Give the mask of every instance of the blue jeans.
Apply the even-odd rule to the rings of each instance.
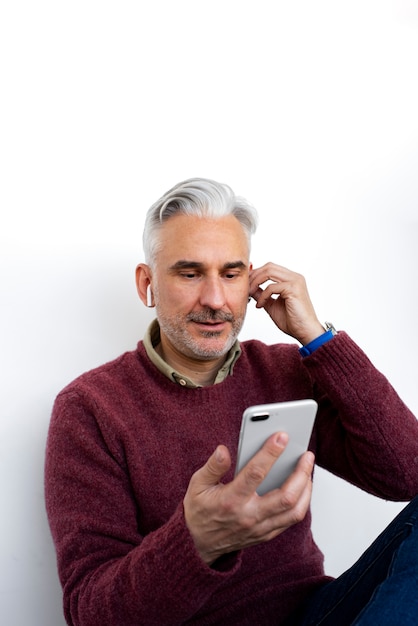
[[[394,520],[352,567],[336,579],[324,585],[310,598],[301,618],[294,623],[303,626],[418,626],[418,495]]]

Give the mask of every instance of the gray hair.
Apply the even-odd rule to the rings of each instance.
[[[191,178],[178,184],[165,193],[160,199],[153,204],[147,212],[143,235],[143,246],[146,262],[152,266],[158,251],[159,241],[158,234],[163,223],[171,217],[179,213],[191,216],[214,218],[219,218],[231,215],[235,216],[243,227],[250,247],[251,235],[255,232],[257,225],[257,214],[255,208],[243,198],[236,196],[228,185],[204,178]]]

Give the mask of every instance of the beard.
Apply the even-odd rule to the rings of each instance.
[[[245,312],[237,318],[231,313],[225,312],[208,308],[198,312],[192,312],[185,316],[181,314],[170,316],[161,313],[156,306],[157,316],[161,329],[168,338],[174,347],[182,353],[188,356],[197,357],[204,360],[208,360],[221,357],[227,354],[233,345],[242,327],[245,317]],[[222,331],[213,330],[200,331],[200,338],[193,336],[188,330],[188,323],[206,323],[208,322],[226,322],[231,323],[231,329],[227,337],[221,340]],[[215,343],[218,338],[218,345]]]

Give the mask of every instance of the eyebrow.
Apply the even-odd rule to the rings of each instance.
[[[169,269],[173,271],[184,269],[204,269],[204,264],[200,262],[195,261],[183,260],[179,260],[170,267]],[[222,267],[222,270],[235,269],[246,269],[247,265],[241,260],[226,262]]]

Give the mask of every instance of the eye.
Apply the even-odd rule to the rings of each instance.
[[[189,271],[187,272],[183,272],[179,275],[183,278],[191,280],[191,279],[195,279],[198,275],[198,273],[193,271]]]
[[[236,279],[236,278],[240,276],[240,273],[235,271],[227,271],[229,272],[225,272],[224,277],[225,279],[230,280]]]

